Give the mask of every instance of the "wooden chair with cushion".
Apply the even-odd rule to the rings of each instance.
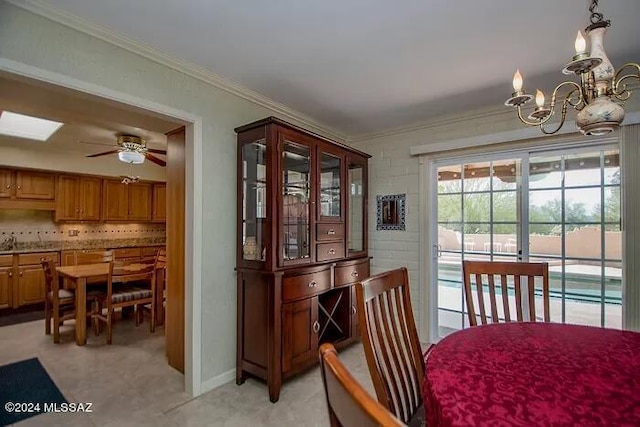
[[[42,259],[41,264],[44,270],[46,295],[45,302],[45,335],[51,335],[51,325],[53,320],[53,325],[54,343],[60,343],[60,326],[64,320],[75,319],[75,295],[73,291],[61,288],[56,268],[55,261]]]
[[[332,427],[362,427],[375,426],[396,427],[405,425],[369,394],[353,377],[341,362],[333,345],[325,342],[319,349],[321,372],[329,414],[330,422]]]
[[[477,326],[476,304],[477,305],[481,324],[516,321],[521,322],[526,320],[533,322],[537,321],[535,298],[535,277],[542,278],[543,322],[550,322],[548,263],[498,262],[464,261],[463,266],[464,288],[470,326]],[[528,311],[528,319],[524,319],[523,306],[522,277],[526,277],[527,287],[526,299]],[[512,286],[514,290],[513,298],[515,303],[516,319],[512,319],[509,292]],[[500,297],[502,302],[500,311],[497,300],[498,286],[500,290]],[[472,287],[472,278],[475,278],[475,293]],[[486,306],[490,306],[490,317],[487,315]],[[499,276],[499,283],[495,278]],[[476,297],[474,302],[474,292]],[[488,296],[489,301],[485,301]]]
[[[157,251],[154,263],[156,274],[156,290],[155,307],[157,319],[161,325],[164,321],[164,304],[166,297],[165,293],[166,289],[167,254],[165,248],[161,248]],[[136,314],[140,316],[138,322],[142,322],[144,317],[144,313],[147,312],[151,313],[151,305],[141,305],[136,308]]]
[[[100,263],[109,262],[113,262],[114,258],[113,251],[109,250],[108,251],[102,250],[86,250],[84,251],[76,251],[75,256],[75,265],[82,265]]]
[[[425,363],[414,320],[411,306],[407,268],[401,268],[372,276],[356,285],[356,295],[365,353],[378,401],[403,422],[412,425],[422,425],[424,421],[424,409],[422,395],[422,384],[424,376]]]
[[[153,301],[155,297],[155,266],[152,264],[140,265],[125,265],[110,263],[110,273],[107,285],[107,293],[97,297],[97,308],[94,318],[97,322],[98,327],[97,332],[99,332],[99,323],[104,322],[107,327],[107,343],[112,344],[112,334],[114,315],[114,309],[146,304],[151,304],[151,310],[152,312],[150,329],[152,333],[155,331],[155,311]],[[106,314],[103,313],[103,308],[106,308]],[[136,316],[136,324],[138,324],[138,316]]]

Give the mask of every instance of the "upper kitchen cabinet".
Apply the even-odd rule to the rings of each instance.
[[[128,215],[129,209],[128,186],[116,180],[104,180],[103,187],[103,218],[107,221],[124,221],[128,219]]]
[[[11,197],[12,193],[12,171],[8,169],[0,169],[0,198],[7,198]]]
[[[154,184],[153,185],[152,216],[153,222],[166,222],[166,184],[162,183]]]
[[[0,169],[0,208],[7,209],[25,209],[48,210],[54,210],[55,206],[55,174],[46,172],[25,170]]]
[[[99,221],[101,218],[102,194],[102,179],[95,177],[78,176],[70,175],[60,175],[57,180],[56,195],[56,202],[55,221]]]
[[[147,183],[135,183],[126,185],[128,192],[128,203],[129,201],[128,219],[136,221],[150,221],[152,218],[152,185]]]
[[[152,185],[147,183],[140,183],[124,184],[119,181],[111,180],[104,180],[103,201],[103,216],[106,221],[151,221],[152,217]]]
[[[15,188],[15,195],[17,199],[49,200],[53,200],[55,196],[55,176],[49,173],[19,170],[16,171]]]

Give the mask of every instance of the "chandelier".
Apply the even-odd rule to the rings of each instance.
[[[626,63],[616,73],[604,50],[603,40],[606,30],[611,24],[609,20],[605,20],[602,13],[597,12],[598,0],[592,0],[589,8],[591,24],[585,29],[590,50],[587,49],[587,41],[579,31],[575,43],[575,55],[562,71],[566,75],[576,74],[579,83],[569,80],[561,83],[552,91],[550,104],[546,105],[543,91],[536,90],[535,100],[536,108],[525,118],[523,114],[522,107],[535,98],[523,90],[523,79],[518,69],[515,74],[513,80],[514,93],[504,104],[516,108],[519,119],[526,125],[539,127],[544,134],[554,134],[560,130],[565,121],[568,108],[572,107],[577,110],[576,125],[584,135],[604,135],[616,129],[624,119],[625,113],[619,102],[623,102],[630,98],[633,88],[628,87],[629,80],[640,80],[640,63]],[[544,126],[556,112],[556,109],[561,109],[561,118],[556,128],[550,130]]]

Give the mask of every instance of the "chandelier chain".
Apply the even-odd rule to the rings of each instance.
[[[597,12],[596,10],[598,6],[598,0],[592,0],[589,10],[591,13],[590,19],[592,24],[595,24],[603,21],[604,17],[605,16],[601,13]]]

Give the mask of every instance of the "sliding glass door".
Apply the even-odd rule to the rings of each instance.
[[[525,153],[508,157],[498,155],[437,163],[437,243],[434,251],[437,270],[438,332],[440,337],[469,325],[462,287],[461,261],[465,260],[549,262],[550,268],[552,321],[621,328],[621,256],[619,155],[616,147],[593,147],[586,151]]]

